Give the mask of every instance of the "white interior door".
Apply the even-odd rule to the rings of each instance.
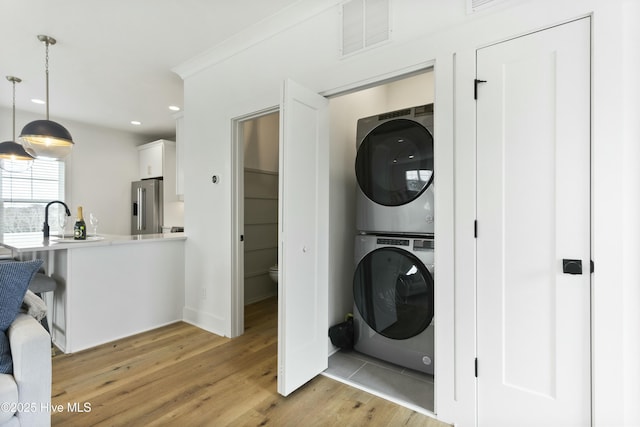
[[[286,396],[327,368],[328,360],[328,284],[329,142],[328,100],[288,79],[284,84],[280,118],[280,151],[279,252],[278,363],[278,392]]]
[[[590,426],[590,63],[590,20],[586,18],[477,50],[477,78],[486,81],[478,86],[477,115],[477,302],[478,426]],[[582,274],[563,274],[563,259],[576,260],[569,267],[582,263]]]

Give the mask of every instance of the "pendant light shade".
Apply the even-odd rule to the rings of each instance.
[[[42,158],[61,159],[67,156],[72,150],[74,143],[70,134],[63,126],[56,122],[49,120],[36,120],[27,124],[23,129],[20,138],[25,150],[34,157]]]
[[[0,168],[8,172],[13,173],[23,172],[29,170],[33,163],[34,157],[28,154],[20,144],[12,141],[7,141],[0,143]]]
[[[28,153],[37,158],[43,158],[60,160],[67,156],[71,151],[74,145],[71,135],[63,126],[56,122],[49,120],[49,69],[48,65],[49,59],[49,46],[57,43],[54,38],[44,35],[38,35],[38,39],[44,43],[46,47],[46,59],[45,63],[46,77],[46,120],[38,120],[28,123],[23,129],[20,135],[20,141]]]
[[[12,76],[5,77],[13,84],[13,140],[0,143],[0,168],[10,173],[23,172],[29,169],[33,163],[34,157],[27,153],[22,145],[15,142],[15,84],[21,82],[20,78]]]

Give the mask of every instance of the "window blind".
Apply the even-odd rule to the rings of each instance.
[[[30,170],[18,173],[9,173],[3,170],[0,177],[2,190],[0,222],[0,229],[2,233],[40,232],[44,221],[44,212],[46,204],[53,200],[64,200],[64,184],[65,166],[64,162],[49,160],[36,160]],[[62,215],[63,207],[58,204],[50,206],[49,215],[49,224],[52,230],[60,230],[62,224],[57,218]]]

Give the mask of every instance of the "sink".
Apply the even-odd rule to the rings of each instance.
[[[86,240],[77,240],[71,237],[72,238],[58,238],[52,241],[52,243],[76,243],[101,241],[105,238],[102,236],[87,236]]]

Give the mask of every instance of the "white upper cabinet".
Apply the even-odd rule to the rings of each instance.
[[[161,177],[163,173],[163,143],[159,141],[157,142],[143,145],[139,147],[139,161],[140,179]]]
[[[139,179],[159,178],[162,177],[164,182],[164,193],[165,201],[169,201],[176,198],[176,142],[168,140],[160,140],[138,146],[139,154]]]
[[[160,140],[138,146],[139,154],[139,174],[141,179],[165,177],[169,174],[174,175],[169,169],[175,169],[175,142],[167,140]]]

